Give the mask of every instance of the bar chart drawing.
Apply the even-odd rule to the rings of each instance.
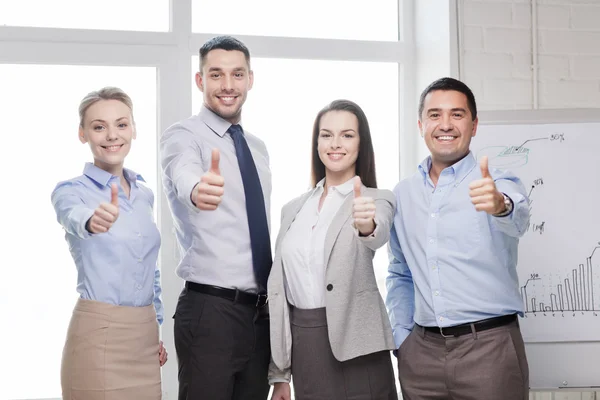
[[[512,235],[518,233],[517,247],[504,247],[498,258],[508,261],[508,273],[514,284],[509,288],[512,301],[510,310],[520,314],[519,323],[525,341],[533,343],[586,342],[598,342],[600,329],[600,209],[597,204],[600,199],[600,159],[597,154],[600,147],[600,123],[569,123],[541,123],[480,125],[471,145],[477,159],[487,155],[491,173],[498,185],[511,191],[504,180],[507,171],[518,179],[520,198],[522,210],[528,210],[527,221],[520,220],[510,233],[505,229],[507,224],[498,225],[482,232],[482,238],[500,231]],[[483,299],[489,303],[496,298]]]
[[[523,302],[525,313],[552,312],[563,312],[567,311],[578,312],[595,312],[600,310],[599,290],[594,291],[594,273],[598,265],[594,266],[594,257],[600,246],[596,246],[588,257],[586,257],[585,262],[580,264],[569,272],[567,276],[561,277],[561,282],[551,287],[549,295],[546,292],[543,299],[538,298],[539,293],[532,294],[532,287],[543,280],[538,273],[532,273],[523,286],[520,287],[520,292]],[[544,293],[549,285],[542,284]]]

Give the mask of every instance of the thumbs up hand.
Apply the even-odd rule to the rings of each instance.
[[[363,197],[361,192],[362,184],[360,177],[356,176],[354,179],[354,192],[353,211],[354,227],[357,228],[361,236],[370,236],[374,231],[376,226],[374,220],[376,208],[374,199],[370,197]]]
[[[88,221],[86,225],[87,229],[90,233],[103,233],[109,230],[117,219],[119,214],[118,193],[118,186],[114,182],[111,186],[111,199],[110,203],[101,203],[98,208],[96,208],[93,215]]]
[[[196,207],[202,210],[216,210],[222,199],[224,191],[224,180],[220,173],[219,165],[220,157],[219,149],[213,149],[211,157],[211,167],[201,178],[199,183],[195,186],[192,192],[192,199]]]
[[[470,183],[469,187],[471,200],[477,211],[484,211],[489,214],[493,215],[502,213],[506,210],[506,206],[504,202],[504,196],[497,189],[494,181],[489,171],[487,155],[481,158],[480,165],[482,175],[482,179],[476,180]]]

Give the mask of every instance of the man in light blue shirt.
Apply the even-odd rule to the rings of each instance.
[[[464,83],[451,78],[442,78],[429,85],[420,96],[418,127],[431,154],[421,164],[413,176],[400,182],[395,189],[397,207],[390,239],[390,260],[386,302],[396,342],[401,389],[405,400],[426,399],[485,400],[528,399],[528,367],[517,316],[522,314],[522,304],[518,289],[518,279],[516,270],[518,241],[525,231],[529,220],[529,207],[526,191],[520,180],[510,172],[489,168],[485,156],[479,164],[469,149],[471,138],[476,135],[478,120],[474,95]]]

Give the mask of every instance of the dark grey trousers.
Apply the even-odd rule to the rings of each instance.
[[[382,351],[362,356],[342,362],[335,359],[331,349],[328,333],[325,308],[313,309],[308,310],[292,308],[291,315],[292,349],[292,380],[296,400],[397,400],[397,392],[392,364],[390,351]]]
[[[439,334],[425,331],[422,327],[417,326],[402,344],[398,352],[399,379],[404,400],[528,400],[529,388],[529,373],[523,340],[516,320],[508,325],[456,337],[445,338]]]
[[[179,370],[179,400],[266,400],[270,388],[267,377],[270,353],[268,305],[258,309],[252,305],[241,304],[222,298],[192,291],[184,288],[179,298],[174,318],[174,334]]]

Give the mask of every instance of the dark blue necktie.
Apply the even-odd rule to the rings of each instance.
[[[253,268],[254,274],[259,287],[259,293],[266,293],[267,281],[272,264],[271,246],[263,192],[256,166],[240,125],[231,125],[228,131],[233,139],[244,188],[252,254]]]

